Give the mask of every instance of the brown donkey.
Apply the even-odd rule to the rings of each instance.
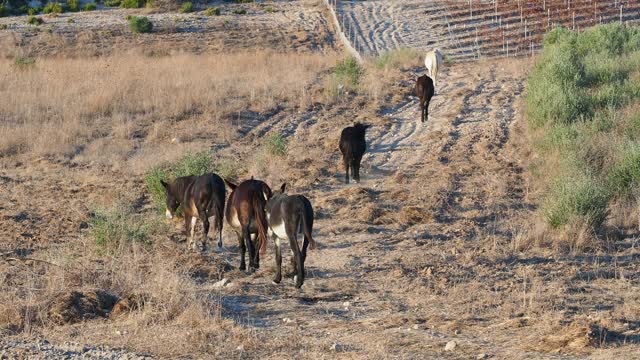
[[[245,254],[248,247],[249,253],[249,272],[259,268],[259,254],[266,251],[268,223],[265,214],[265,207],[267,202],[272,195],[272,191],[266,183],[252,178],[243,182],[238,185],[232,183],[225,179],[224,181],[232,191],[226,209],[226,213],[227,222],[235,231],[238,237],[241,253],[239,270],[246,270],[245,258]]]
[[[309,200],[304,195],[287,195],[285,192],[286,184],[282,184],[280,191],[276,191],[267,203],[266,210],[269,223],[269,231],[275,243],[276,259],[276,273],[273,283],[280,283],[281,279],[281,265],[282,261],[281,252],[281,240],[289,240],[290,245],[293,256],[292,263],[296,273],[294,277],[295,286],[299,288],[303,285],[305,274],[304,264],[306,259],[307,248],[314,249],[316,245],[312,237],[314,214],[312,206]],[[302,233],[304,237],[302,249],[297,241],[298,233]]]
[[[200,176],[191,176],[179,177],[169,183],[162,181],[161,182],[166,192],[166,216],[172,219],[177,209],[181,204],[184,215],[185,225],[185,232],[188,239],[188,247],[196,249],[196,245],[194,239],[195,227],[198,217],[202,220],[204,227],[204,232],[203,241],[200,247],[201,252],[206,250],[207,238],[210,226],[209,221],[209,217],[214,217],[215,225],[219,236],[218,243],[218,247],[222,248],[222,239],[223,217],[225,202],[226,190],[222,178],[215,174],[210,173]]]

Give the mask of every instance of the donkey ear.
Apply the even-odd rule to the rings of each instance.
[[[234,190],[237,188],[237,185],[231,182],[225,178],[223,178],[224,183],[233,191]]]
[[[286,183],[283,183],[280,189],[282,193],[285,193]]]
[[[168,189],[168,183],[163,180],[160,180],[161,185],[166,189]]]

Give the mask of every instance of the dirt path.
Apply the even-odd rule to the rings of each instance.
[[[232,275],[234,286],[222,290],[222,301],[228,316],[240,319],[270,334],[283,324],[289,331],[314,340],[310,351],[320,353],[335,348],[355,356],[384,357],[390,355],[403,357],[444,356],[444,344],[455,339],[461,343],[461,348],[455,357],[466,357],[486,352],[497,354],[502,351],[496,342],[483,334],[483,321],[469,321],[462,327],[459,321],[470,315],[465,307],[453,308],[460,287],[477,281],[470,274],[487,270],[481,260],[460,261],[459,257],[470,257],[489,241],[504,243],[510,241],[511,233],[502,226],[527,209],[522,197],[523,183],[518,166],[509,160],[505,147],[515,115],[515,102],[523,89],[523,78],[497,64],[478,71],[459,65],[448,68],[442,73],[441,88],[431,104],[431,115],[427,123],[420,124],[417,100],[412,97],[383,113],[384,125],[374,127],[368,132],[369,150],[363,161],[363,182],[358,185],[343,185],[341,170],[332,183],[315,187],[308,193],[319,215],[314,232],[323,249],[311,253],[307,261],[309,277],[302,292],[293,289],[290,278],[277,287],[271,284],[273,258],[268,253],[264,268],[255,276]],[[506,316],[489,308],[473,315],[492,318]],[[321,127],[321,123],[307,119],[299,122],[303,128]],[[228,261],[233,264],[238,263],[232,246]],[[285,123],[275,123],[277,127],[288,128]],[[296,135],[297,128],[288,132]]]

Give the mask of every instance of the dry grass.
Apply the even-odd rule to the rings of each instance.
[[[306,106],[311,100],[307,88],[319,72],[332,64],[332,57],[309,54],[281,54],[264,51],[232,54],[200,56],[186,55],[158,58],[131,55],[92,59],[37,59],[35,65],[19,69],[9,60],[2,60],[0,97],[11,100],[0,103],[1,127],[0,157],[29,152],[33,156],[54,155],[74,156],[81,154],[92,141],[103,138],[109,140],[99,148],[108,147],[112,144],[119,148],[128,148],[127,144],[141,136],[154,140],[166,141],[174,137],[169,131],[175,124],[186,119],[193,120],[188,127],[191,134],[204,132],[230,140],[228,124],[234,122],[233,116],[243,111],[261,112],[286,104],[291,107]]]

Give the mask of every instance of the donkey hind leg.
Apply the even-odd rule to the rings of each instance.
[[[279,237],[275,234],[273,234],[272,239],[274,243],[275,251],[276,257],[275,255],[276,263],[276,272],[275,276],[273,280],[273,283],[278,284],[281,282],[282,274],[282,266],[281,245],[281,241]]]
[[[294,277],[294,281],[296,288],[301,288],[304,281],[304,264],[299,247],[297,240],[297,234],[298,224],[291,225],[286,227],[287,236],[289,240],[291,248],[294,254],[295,261],[295,265],[296,265],[294,270],[296,274]],[[296,223],[300,222],[299,218]]]
[[[344,162],[345,172],[345,183],[348,184],[349,184],[349,171],[350,167],[349,160],[344,159],[343,162]]]
[[[260,243],[259,234],[250,234],[250,237],[253,244],[254,252],[254,263],[255,269],[259,269],[260,265],[260,253],[259,248],[260,250]]]
[[[361,158],[354,158],[354,159],[352,162],[352,176],[354,180],[358,183],[360,183],[360,176],[359,172],[360,168],[360,164]]]
[[[251,239],[250,228],[249,230],[249,225],[246,225],[242,227],[242,236],[244,243],[248,249],[249,255],[249,271],[251,274],[255,268],[255,252],[254,245]]]
[[[197,217],[192,216],[191,218],[190,225],[190,246],[193,250],[197,250],[197,245],[195,239],[195,229],[197,222]]]
[[[245,271],[246,269],[245,256],[246,251],[246,247],[244,241],[244,239],[240,233],[237,233],[238,243],[239,241],[240,253],[240,261],[239,270],[241,271]]]

